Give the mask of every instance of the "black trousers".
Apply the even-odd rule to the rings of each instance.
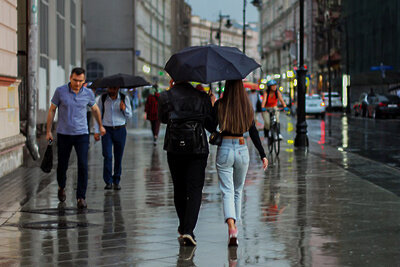
[[[158,138],[158,136],[160,128],[160,121],[158,120],[151,120],[150,123],[151,121],[151,126],[154,139],[156,135]]]
[[[187,154],[183,155],[168,153],[167,156],[174,187],[174,202],[177,214],[179,218],[179,230],[181,234],[189,234],[194,237],[193,231],[196,225],[200,208],[202,197],[202,190],[204,185],[205,175],[205,170],[207,163],[208,154]]]

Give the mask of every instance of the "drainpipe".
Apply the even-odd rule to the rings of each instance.
[[[28,80],[27,84],[28,88],[28,114],[27,137],[27,147],[33,159],[36,160],[40,158],[36,137],[37,108],[37,96],[38,90],[37,85],[38,51],[38,0],[29,0],[27,7],[29,9],[28,16],[28,63],[27,61],[28,69]]]

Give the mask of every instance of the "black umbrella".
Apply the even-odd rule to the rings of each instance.
[[[98,79],[92,83],[89,87],[90,88],[103,88],[112,87],[129,88],[133,88],[142,86],[151,85],[145,79],[140,76],[137,76],[125,74],[118,73],[120,74],[117,74]]]
[[[242,53],[238,48],[212,45],[208,45],[206,46],[195,46],[186,48],[171,56],[164,69],[166,70],[175,81],[192,81],[204,83],[209,83],[224,80],[232,80],[243,79],[252,71],[261,66],[255,60]]]

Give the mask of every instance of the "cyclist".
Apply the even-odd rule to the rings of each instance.
[[[267,82],[267,90],[264,91],[263,96],[262,106],[263,110],[262,115],[264,122],[264,133],[265,137],[268,137],[270,126],[270,116],[268,111],[273,110],[275,110],[276,117],[278,124],[278,128],[279,126],[279,110],[277,106],[278,104],[278,100],[279,100],[284,108],[285,112],[289,110],[282,97],[282,95],[277,88],[277,83],[275,80],[271,80]],[[279,133],[279,138],[281,141],[282,137]]]

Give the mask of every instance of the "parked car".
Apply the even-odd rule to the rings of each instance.
[[[389,95],[377,94],[373,97],[372,97],[370,102],[367,106],[368,117],[375,118],[386,116],[387,117],[395,117],[400,116],[400,99],[398,96],[394,95]]]
[[[362,115],[364,118],[367,114],[367,109],[368,105],[372,102],[373,98],[377,95],[374,94],[362,93],[359,98],[354,104],[353,107],[355,117],[356,116]]]
[[[331,106],[333,110],[342,110],[342,108],[343,108],[340,94],[337,92],[331,92]],[[322,96],[324,102],[326,107],[330,106],[329,105],[329,92],[324,92]]]
[[[326,105],[320,95],[316,94],[312,94],[314,95],[306,95],[305,103],[306,105],[305,111],[306,109],[306,114],[310,115],[314,115],[317,117],[319,117],[324,118],[325,116]]]

